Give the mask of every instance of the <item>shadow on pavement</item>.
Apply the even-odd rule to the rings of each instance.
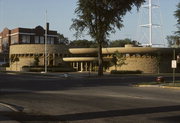
[[[95,76],[89,77],[77,78],[74,76],[80,76],[77,74],[72,75],[76,78],[64,78],[56,76],[53,76],[56,78],[54,78],[50,76],[40,76],[35,74],[33,75],[20,74],[14,75],[4,74],[0,73],[0,92],[1,90],[2,89],[17,89],[22,90],[41,91],[50,91],[63,90],[67,90],[77,88],[86,87],[90,87],[109,86],[126,86],[142,82],[150,82],[155,81],[156,76],[149,76],[127,75],[125,76],[123,75],[115,77],[110,77],[106,76],[102,77]],[[166,81],[171,79],[171,77],[166,77],[165,79]],[[2,92],[1,91],[0,94],[5,94]]]
[[[166,123],[167,121],[167,123],[171,122],[172,123],[180,123],[180,115],[178,116],[172,116],[166,117],[168,116],[164,117],[161,117],[153,119],[154,120],[162,121],[162,122]]]
[[[44,77],[35,77],[31,76],[13,75],[3,75],[1,76],[0,77],[0,94],[6,94],[1,91],[3,89],[17,89],[22,90],[41,91],[50,91],[63,90],[67,90],[75,88],[88,87],[110,86],[127,86],[133,83],[141,82],[143,80],[147,82],[149,81],[153,81],[154,79],[154,77],[148,77],[144,78],[135,76],[127,77],[123,77],[105,78],[97,78],[99,77],[91,78],[84,78],[70,79],[72,78],[64,79],[60,78],[52,79]],[[1,80],[2,78],[2,82]]]
[[[12,112],[11,113],[7,112],[0,112],[0,116],[1,115],[9,117],[14,120],[21,121],[69,121],[86,120],[102,118],[127,116],[142,114],[146,114],[171,112],[176,111],[180,111],[180,105],[176,105],[174,106],[165,106],[157,107],[139,108],[134,109],[116,110],[105,111],[93,112],[77,113],[73,114],[57,115],[51,116],[53,115],[45,115],[27,114],[22,112],[18,113]],[[180,118],[176,116],[172,116],[174,117],[167,117],[163,118],[155,119],[156,121],[159,120],[168,120],[174,122],[172,121],[180,120]],[[0,119],[0,121],[4,120],[6,119]]]

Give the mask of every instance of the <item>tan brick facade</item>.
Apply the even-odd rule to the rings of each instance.
[[[172,71],[171,66],[172,54],[173,49],[171,48],[152,48],[146,47],[148,48],[140,47],[118,47],[114,48],[103,48],[102,51],[104,57],[104,61],[111,61],[113,53],[116,51],[125,55],[126,56],[125,65],[121,66],[122,67],[117,67],[118,70],[139,70],[144,72],[145,73],[171,72]],[[68,62],[72,64],[72,67],[77,68],[78,71],[84,71],[93,70],[93,68],[97,68],[97,57],[93,57],[92,54],[96,55],[97,55],[97,49],[95,48],[77,48],[67,49],[69,48],[62,45],[49,45],[51,44],[47,45],[48,61],[48,65],[56,66],[57,65],[62,62]],[[43,44],[22,44],[20,45],[12,45],[10,48],[10,58],[11,62],[10,67],[11,70],[19,71],[21,70],[23,66],[33,66],[34,62],[34,57],[35,55],[39,55],[39,65],[43,66],[44,64],[44,51],[45,45]],[[18,61],[14,62],[12,62],[14,57],[18,57]],[[110,70],[114,70],[115,66],[113,66],[108,69]],[[158,61],[158,57],[161,57],[161,61]],[[179,48],[176,53],[180,52]],[[91,54],[89,57],[88,54]],[[89,67],[91,66],[92,68]]]

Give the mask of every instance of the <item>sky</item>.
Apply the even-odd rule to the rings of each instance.
[[[19,27],[28,28],[33,28],[39,25],[45,27],[46,9],[47,11],[47,20],[50,24],[50,30],[56,30],[62,34],[70,40],[74,40],[76,39],[73,35],[75,32],[69,29],[72,23],[72,19],[76,17],[74,11],[77,6],[77,0],[0,0],[0,32],[6,27],[11,29]],[[153,43],[159,44],[166,43],[165,37],[168,35],[173,35],[173,32],[177,30],[176,25],[177,21],[173,14],[176,9],[177,11],[177,5],[180,0],[152,0],[154,4],[157,4],[161,7],[153,11],[153,15],[154,23],[162,26],[158,29],[153,29]],[[123,21],[124,26],[121,30],[117,30],[115,34],[111,34],[109,38],[111,40],[116,40],[121,39],[128,38],[139,41],[141,43],[148,43],[148,30],[139,26],[139,25],[147,23],[147,10],[143,8],[138,12],[136,8],[134,8],[124,16]],[[80,39],[86,39],[91,40],[90,36],[85,35]]]

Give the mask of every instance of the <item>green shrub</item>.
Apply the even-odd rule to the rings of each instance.
[[[134,71],[126,71],[120,70],[122,71],[115,70],[113,70],[109,73],[114,74],[142,74],[142,71],[138,70]]]
[[[64,68],[66,67],[52,66],[53,67],[48,66],[47,68],[48,72],[72,72],[76,71],[72,68],[67,68],[69,67]],[[36,72],[40,72],[44,71],[44,66],[24,66],[22,67],[23,71]]]
[[[0,65],[3,67],[9,67],[9,63],[5,63],[5,64]]]

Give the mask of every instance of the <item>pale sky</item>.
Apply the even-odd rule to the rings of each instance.
[[[62,34],[66,37],[71,40],[75,40],[75,37],[72,35],[76,32],[69,30],[70,26],[72,23],[72,19],[77,16],[74,13],[75,7],[76,9],[76,4],[77,0],[0,0],[0,28],[1,32],[5,27],[11,29],[19,27],[28,28],[33,28],[39,25],[44,26],[45,24],[45,16],[46,10],[48,11],[47,18],[47,19],[50,24],[50,29],[55,30]],[[154,15],[156,19],[157,23],[161,25],[163,25],[161,29],[159,29],[163,36],[158,36],[161,34],[155,35],[154,36],[153,40],[153,43],[163,43],[162,38],[163,38],[164,40],[167,35],[172,35],[173,31],[177,31],[176,26],[175,26],[177,22],[174,16],[173,17],[174,12],[177,8],[176,6],[180,1],[178,0],[153,0],[155,4],[156,3],[160,5],[160,9],[154,10]],[[131,38],[131,39],[140,41],[141,43],[145,43],[148,39],[142,38],[144,34],[140,31],[144,30],[137,25],[142,24],[148,23],[141,20],[148,17],[145,16],[146,10],[142,9],[140,10],[139,15],[137,12],[135,8],[133,10],[124,17],[124,23],[123,21],[124,26],[119,32],[117,29],[117,32],[109,37],[110,40],[115,40],[127,38]],[[90,36],[86,35],[81,39],[86,39],[90,40]],[[160,40],[159,37],[162,37]],[[154,32],[154,34],[158,33]]]

